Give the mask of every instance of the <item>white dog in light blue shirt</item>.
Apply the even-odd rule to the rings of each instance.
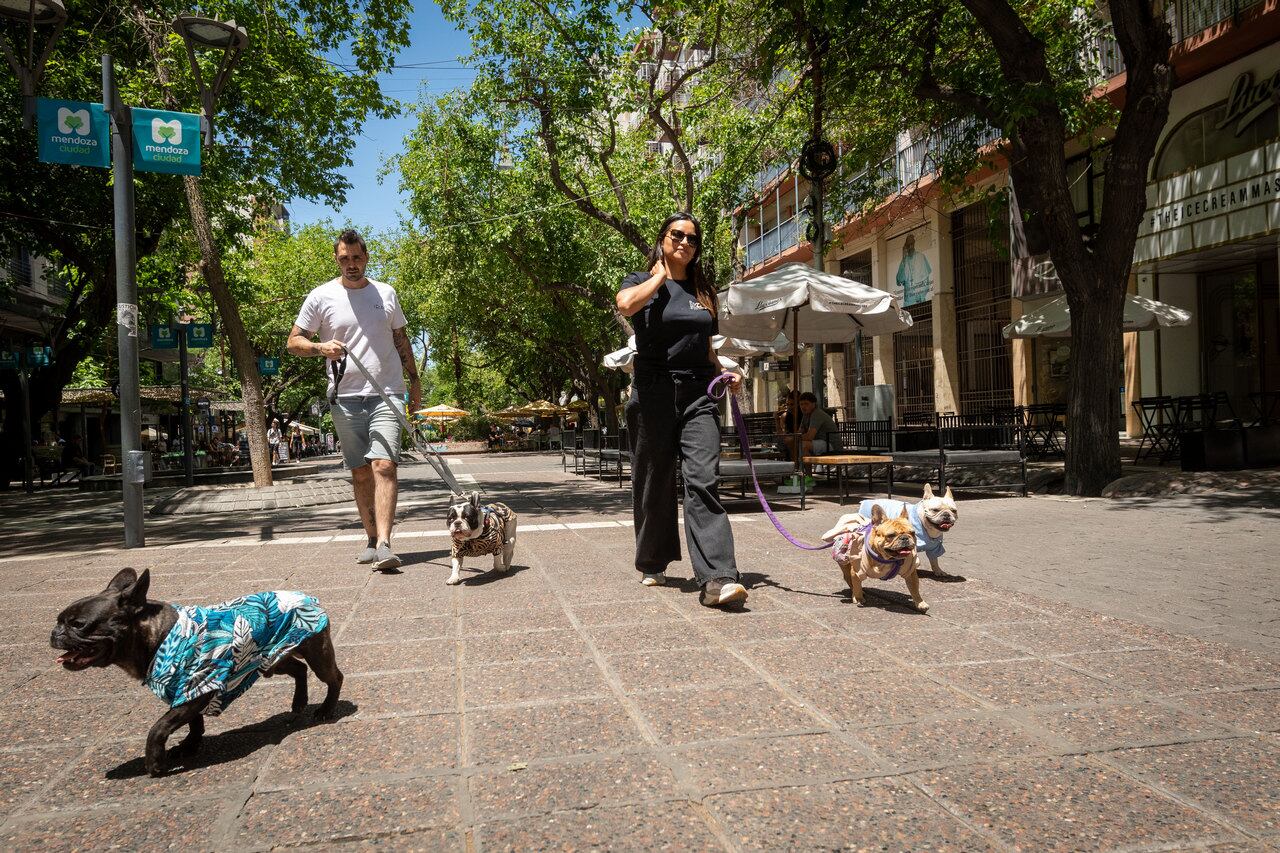
[[[900,514],[904,505],[916,534],[917,550],[927,557],[935,577],[948,577],[947,573],[940,567],[938,560],[945,552],[942,535],[954,526],[958,518],[958,510],[950,487],[942,497],[935,496],[930,484],[925,484],[920,502],[913,504],[887,499],[869,499],[861,502],[858,513],[869,518],[873,506],[880,506],[889,518],[894,518]]]

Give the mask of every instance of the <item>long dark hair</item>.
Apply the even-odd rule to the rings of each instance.
[[[686,278],[694,289],[697,300],[716,317],[718,305],[715,287],[707,277],[700,262],[703,231],[701,224],[692,214],[685,212],[678,212],[667,217],[660,227],[657,240],[649,254],[648,261],[650,270],[662,257],[662,243],[671,225],[680,221],[691,222],[697,230],[698,241],[695,245],[694,255],[686,269]]]

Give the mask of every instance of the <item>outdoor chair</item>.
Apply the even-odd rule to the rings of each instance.
[[[581,430],[566,431],[562,436],[561,445],[562,471],[567,472],[570,458],[576,460],[576,456],[581,447]]]
[[[605,468],[606,463],[616,476],[618,484],[621,488],[623,480],[624,470],[628,476],[631,470],[632,456],[627,428],[623,427],[616,436],[603,436],[601,440],[601,475],[607,472]]]
[[[1177,412],[1173,397],[1168,396],[1153,396],[1136,399],[1132,404],[1142,426],[1142,434],[1135,457],[1136,463],[1159,452],[1161,464],[1179,453],[1178,443]]]
[[[932,448],[899,449],[897,445],[898,431],[894,431],[894,446],[890,453],[897,472],[902,472],[902,466],[918,467],[935,473],[938,492],[945,491],[948,485],[948,473],[958,468],[985,467],[1016,467],[1018,479],[1012,482],[965,484],[961,488],[968,490],[1018,491],[1024,498],[1027,494],[1026,473],[1026,455],[1021,442],[1021,433],[1016,424],[986,422],[982,415],[958,415],[951,413],[937,413],[935,420]],[[914,444],[919,442],[918,429],[911,433]]]
[[[1065,454],[1065,449],[1059,438],[1059,433],[1063,432],[1062,419],[1066,412],[1066,404],[1056,403],[1047,404],[1031,404],[1021,407],[1022,416],[1020,426],[1023,446],[1028,456],[1035,458],[1043,458],[1049,456],[1061,456]]]
[[[581,447],[575,452],[575,473],[583,475],[600,473],[602,464],[601,451],[601,431],[597,429],[583,429],[582,434],[582,440]]]

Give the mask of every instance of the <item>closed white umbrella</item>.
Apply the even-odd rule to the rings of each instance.
[[[859,331],[866,335],[890,334],[911,327],[911,317],[901,306],[896,296],[836,274],[820,272],[805,264],[791,263],[760,277],[731,285],[723,302],[719,330],[724,336],[754,341],[773,341],[781,333],[788,330],[792,341],[808,343],[842,343],[854,340]]]
[[[789,356],[795,352],[790,340],[781,332],[777,337],[768,342],[747,340],[739,338],[733,338],[717,335],[712,338],[712,345],[720,355],[729,357],[742,356],[772,355]]]
[[[1062,296],[1027,314],[1002,329],[1004,339],[1046,337],[1066,338],[1070,336],[1070,313],[1066,297]],[[1122,332],[1133,332],[1188,325],[1192,318],[1192,314],[1184,309],[1135,294],[1126,294]]]
[[[635,341],[634,335],[629,338],[628,345],[604,356],[602,363],[606,368],[621,370],[627,373],[632,373],[634,369],[634,359],[636,354]],[[719,354],[718,359],[722,368],[726,370],[740,370],[739,362]]]

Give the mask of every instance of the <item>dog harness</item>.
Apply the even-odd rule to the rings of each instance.
[[[172,708],[210,693],[217,693],[203,713],[215,717],[252,686],[261,675],[302,642],[328,627],[328,616],[317,600],[300,592],[280,591],[256,593],[209,607],[175,605],[178,621],[161,642],[143,683]]]
[[[869,519],[873,506],[880,506],[888,518],[895,518],[899,516],[904,505],[907,507],[908,519],[911,523],[915,533],[917,549],[934,562],[945,553],[942,537],[931,537],[927,534],[919,504],[906,504],[900,501],[868,499],[861,502],[858,512]]]
[[[469,557],[487,556],[501,552],[507,540],[505,531],[508,523],[514,512],[503,503],[494,503],[482,507],[482,525],[480,534],[472,538],[460,540],[452,538],[452,555],[454,559]]]
[[[874,525],[870,521],[861,530],[840,534],[834,541],[832,556],[837,563],[844,564],[859,558],[864,551],[872,561],[890,567],[886,573],[878,576],[878,580],[889,580],[897,576],[905,561],[903,558],[888,559],[878,556],[868,545]]]

